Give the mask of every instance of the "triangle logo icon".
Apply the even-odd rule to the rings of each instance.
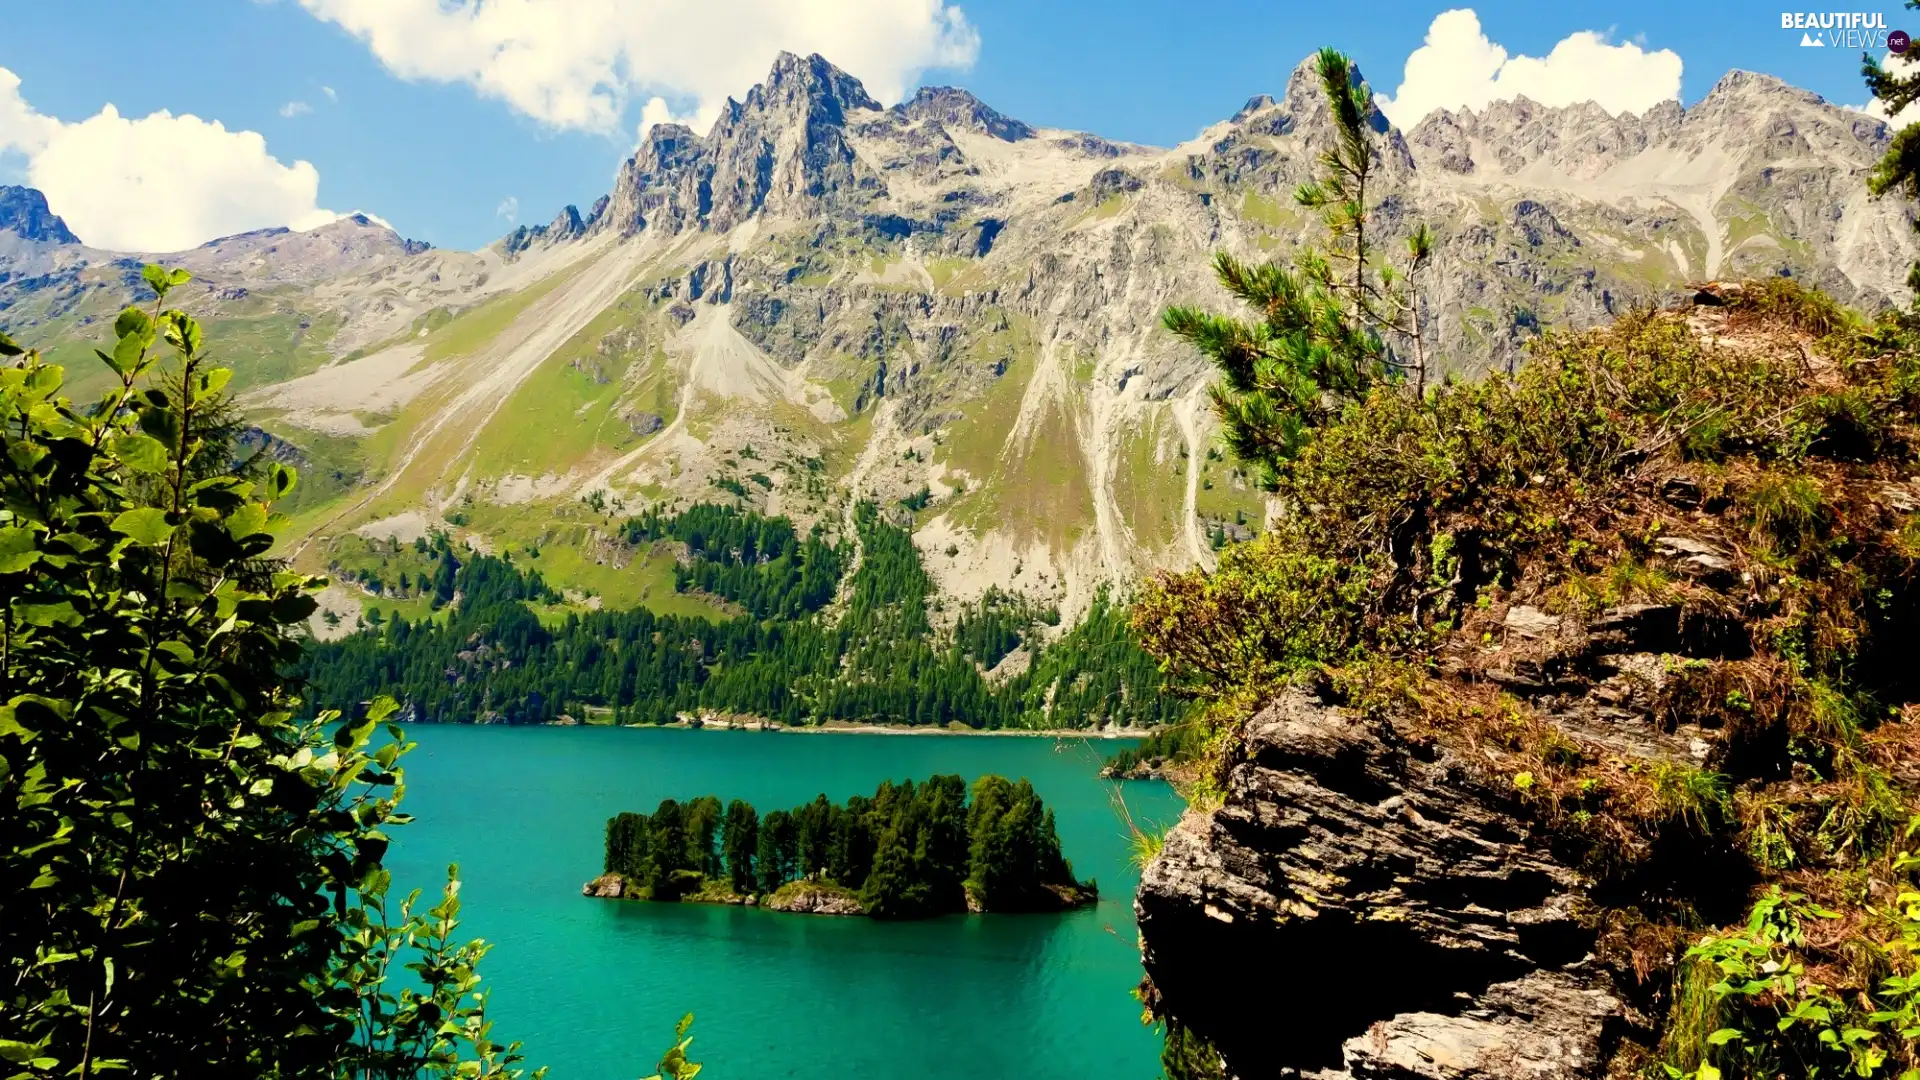
[[[1807,33],[1803,32],[1803,36],[1800,47],[1825,47],[1824,41],[1816,39]]]

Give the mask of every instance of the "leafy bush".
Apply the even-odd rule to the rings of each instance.
[[[221,393],[232,372],[207,363],[201,325],[165,300],[188,276],[148,266],[142,276],[157,297],[150,310],[129,308],[115,320],[116,343],[98,354],[117,376],[112,389],[90,405],[60,397],[65,372],[0,334],[0,423],[6,433],[0,463],[0,806],[5,844],[0,850],[0,1056],[18,1077],[82,1076],[130,1069],[151,1077],[518,1077],[518,1046],[494,1043],[475,966],[486,947],[454,941],[459,903],[453,882],[430,911],[388,902],[387,828],[403,823],[401,757],[409,747],[395,727],[374,747],[389,701],[335,726],[335,714],[296,724],[297,702],[280,675],[300,651],[287,630],[316,609],[310,593],[323,584],[265,557],[283,517],[271,509],[296,483],[290,468],[235,461],[230,409]],[[411,953],[412,980],[390,970]]]

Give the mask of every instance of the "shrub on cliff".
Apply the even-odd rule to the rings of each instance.
[[[1683,1076],[1890,1075],[1920,1065],[1914,998],[1920,987],[1920,893],[1911,766],[1920,736],[1920,673],[1914,669],[1920,612],[1920,333],[1900,316],[1867,321],[1786,280],[1722,288],[1685,310],[1633,313],[1600,330],[1547,336],[1516,377],[1438,386],[1424,401],[1383,387],[1336,411],[1275,480],[1286,514],[1264,538],[1226,551],[1218,571],[1163,575],[1142,597],[1134,617],[1145,644],[1209,704],[1215,768],[1235,761],[1238,719],[1280,679],[1305,679],[1410,738],[1456,745],[1593,876],[1610,944],[1648,974],[1647,1001],[1673,1012],[1662,1046],[1645,1048]],[[1550,686],[1577,673],[1578,646],[1556,627],[1598,626],[1660,612],[1693,647],[1649,673],[1653,730],[1697,732],[1703,758],[1646,759],[1567,730],[1552,713]],[[1751,887],[1752,918],[1717,930],[1711,914]],[[1692,851],[1696,880],[1671,875],[1676,852]]]

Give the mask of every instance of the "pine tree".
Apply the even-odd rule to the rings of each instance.
[[[734,892],[743,894],[754,892],[755,883],[755,858],[759,837],[759,819],[754,807],[738,799],[728,803],[722,836],[722,848],[730,881]]]
[[[1321,177],[1295,190],[1295,203],[1320,212],[1332,240],[1328,251],[1303,250],[1290,269],[1273,262],[1249,266],[1224,251],[1215,255],[1215,273],[1226,290],[1260,315],[1254,322],[1177,306],[1164,313],[1166,328],[1194,344],[1220,368],[1222,379],[1210,389],[1213,406],[1223,422],[1223,437],[1240,458],[1259,469],[1267,485],[1342,404],[1363,398],[1377,382],[1413,376],[1413,392],[1423,394],[1429,365],[1417,279],[1431,258],[1432,235],[1423,225],[1409,236],[1404,267],[1380,266],[1367,232],[1371,213],[1368,189],[1377,164],[1369,132],[1377,114],[1370,90],[1345,55],[1324,48],[1315,59],[1334,125],[1334,144],[1320,155]],[[1404,342],[1412,356],[1402,356],[1395,343]]]
[[[927,888],[917,869],[913,852],[906,835],[896,829],[887,832],[881,839],[872,870],[861,893],[861,905],[871,916],[878,918],[911,918],[924,913],[927,908]]]
[[[676,899],[679,894],[679,886],[675,876],[677,872],[688,868],[688,842],[684,810],[674,799],[663,800],[651,818],[645,881],[655,899]]]
[[[760,821],[756,858],[756,871],[762,892],[771,893],[795,877],[797,831],[792,815],[786,811],[775,810],[767,813]]]
[[[709,795],[694,800],[687,805],[686,815],[689,867],[704,875],[717,877],[722,871],[722,863],[719,850],[716,846],[716,835],[721,825],[722,805],[715,796]]]

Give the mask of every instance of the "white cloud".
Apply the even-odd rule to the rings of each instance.
[[[332,86],[322,85],[320,88],[323,94],[331,101],[338,101],[338,96],[336,91]]]
[[[496,215],[505,218],[511,223],[516,221],[519,207],[517,197],[510,195],[503,200],[496,209]]]
[[[717,114],[717,104],[695,114],[681,115],[674,112],[668,102],[663,97],[655,96],[648,99],[642,108],[638,131],[639,136],[643,141],[654,126],[665,123],[676,123],[686,125],[697,130],[710,126]]]
[[[1379,107],[1399,128],[1409,128],[1434,110],[1467,107],[1480,109],[1492,101],[1524,96],[1543,105],[1562,106],[1591,100],[1612,113],[1641,112],[1680,95],[1682,59],[1671,50],[1646,51],[1638,41],[1611,45],[1605,33],[1589,30],[1576,32],[1559,41],[1546,57],[1513,56],[1487,38],[1473,9],[1453,9],[1435,17],[1422,46],[1409,55],[1399,89],[1391,96],[1377,96]]]
[[[550,126],[608,132],[618,131],[632,101],[657,94],[693,102],[695,117],[712,117],[728,95],[738,95],[764,77],[777,51],[819,53],[859,78],[882,103],[897,101],[925,68],[969,66],[978,53],[979,37],[960,9],[941,0],[710,0],[700,4],[630,0],[299,0],[308,11],[359,36],[388,69],[401,78],[465,83]]]
[[[181,250],[218,237],[269,226],[309,229],[340,217],[317,206],[318,171],[306,160],[285,165],[269,153],[263,136],[253,131],[230,131],[218,122],[161,110],[139,119],[124,118],[111,103],[91,118],[70,124],[38,112],[20,93],[20,79],[9,70],[0,67],[0,152],[16,152],[26,158],[25,181],[44,192],[51,206],[88,245],[113,250],[159,252]]]
[[[1897,115],[1890,114],[1886,105],[1881,99],[1870,100],[1866,105],[1852,108],[1884,121],[1895,130],[1900,130],[1920,120],[1920,103],[1908,105]],[[1913,54],[1897,55],[1887,52],[1881,58],[1882,66],[1891,73],[1900,76],[1911,76],[1916,67],[1920,67],[1920,61]]]
[[[278,110],[281,117],[290,119],[313,112],[312,107],[303,101],[296,100],[287,102]]]

